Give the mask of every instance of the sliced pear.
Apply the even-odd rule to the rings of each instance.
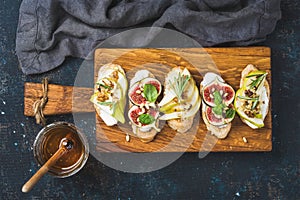
[[[163,98],[158,105],[159,107],[163,107],[164,106],[173,100],[176,96],[177,95],[173,92],[174,91],[166,88],[165,89],[166,93],[165,91],[164,96]]]
[[[177,97],[176,93],[173,90],[171,85],[174,84],[174,79],[177,79],[179,74],[182,73],[180,74],[192,77],[191,76],[190,72],[185,68],[183,70],[178,67],[179,68],[173,68],[167,75],[165,79],[165,87],[164,96],[163,98],[158,105],[160,107],[162,107],[170,102],[175,98]],[[193,79],[191,77],[186,86],[185,85],[185,90],[182,96],[186,96],[188,98],[192,93],[192,91],[190,90],[186,90],[189,88],[193,88],[193,86],[195,83]]]
[[[115,119],[122,123],[125,123],[124,111],[124,107],[122,107],[122,103],[120,102],[116,104],[115,109],[112,115]]]
[[[247,124],[247,125],[253,129],[254,129],[261,128],[255,125],[249,121],[245,119],[242,119],[243,122]]]
[[[123,73],[119,72],[118,73],[118,82],[121,89],[122,87],[123,92],[123,96],[125,97],[128,87],[128,82],[125,75]]]
[[[177,69],[173,69],[168,75],[165,82],[165,91],[164,96],[160,103],[158,104],[160,107],[167,106],[165,105],[173,101],[177,96],[173,90],[170,85],[171,84],[174,82],[174,78],[178,77],[178,73],[180,72],[179,68],[175,68]],[[182,94],[182,102],[186,102],[189,101],[192,96],[194,92],[194,87],[196,86],[195,82],[193,78],[190,78],[190,79],[185,87],[185,88]],[[186,75],[191,76],[188,70],[185,68],[182,73],[184,75]],[[163,109],[164,111],[164,108]]]
[[[247,75],[246,76],[244,80],[242,88],[247,89],[245,88],[249,89],[249,86],[252,82],[254,78],[255,80],[255,76],[264,75],[265,73],[265,75],[262,80],[261,80],[259,85],[257,89],[256,87],[256,93],[260,94],[262,92],[262,88],[264,85],[263,83],[265,82],[267,73],[263,71],[253,71],[251,72]]]
[[[165,91],[166,91],[163,99],[160,103],[159,105],[161,106],[161,111],[165,111],[163,112],[167,113],[160,117],[161,120],[166,120],[190,117],[195,115],[199,109],[201,104],[201,99],[200,97],[198,88],[195,83],[190,73],[185,67],[184,71],[179,68],[174,68],[167,76],[165,81],[167,86],[166,85]],[[183,96],[187,97],[183,99],[180,103],[174,103],[174,100],[173,100],[176,96],[170,86],[173,83],[174,77],[177,78],[179,73],[182,73],[183,75],[187,75],[191,77],[186,87],[185,87]],[[166,95],[171,94],[168,98],[168,96]],[[173,97],[172,100],[170,97]]]
[[[187,100],[185,101],[181,101],[181,103],[176,103],[178,104],[172,107],[168,110],[167,109],[166,113],[170,113],[178,111],[178,112],[181,111],[185,110],[191,106],[191,105],[193,106],[199,97],[198,89],[196,85],[194,85],[194,90],[193,94],[187,102]]]
[[[194,102],[197,100],[196,95],[199,95],[197,86],[194,84],[190,86],[192,87],[186,88],[187,89],[183,92],[185,93],[184,95],[188,98],[183,99],[180,104],[176,101],[174,101],[174,99],[160,108],[160,111],[166,113],[170,113],[176,111],[174,110],[180,111],[185,107],[192,102]]]
[[[120,123],[125,123],[124,111],[126,102],[126,98],[125,95],[127,91],[128,85],[128,84],[124,70],[118,65],[112,64],[108,64],[103,66],[99,69],[98,76],[98,81],[99,81],[105,78],[109,79],[114,85],[113,91],[112,89],[113,95],[109,95],[109,99],[104,102],[99,102],[97,99],[98,92],[97,91],[91,96],[90,101],[94,103],[96,108],[100,110],[99,115],[108,126],[111,126],[117,123],[117,121],[122,122]],[[114,79],[111,76],[113,72],[114,74],[117,70],[118,76],[118,80]]]
[[[117,83],[117,87],[118,89],[116,91],[120,92],[116,94],[114,92],[114,96],[117,96],[118,100],[117,99],[116,104],[114,108],[112,116],[116,118],[119,122],[124,123],[125,123],[124,111],[125,109],[126,100],[125,96],[126,90],[127,90],[126,85],[122,87],[119,83]],[[125,90],[125,91],[123,90],[124,88]],[[119,95],[121,96],[118,96]]]
[[[198,98],[197,99],[191,108],[187,111],[175,112],[167,114],[164,115],[159,118],[161,120],[167,120],[181,118],[185,118],[193,116],[197,113],[200,107],[201,103],[201,99],[199,95],[198,94]],[[197,90],[198,92],[198,89]]]
[[[252,124],[259,128],[263,127],[264,125],[264,119],[262,118],[251,118],[246,115],[243,109],[242,103],[243,102],[239,100],[239,96],[244,96],[244,89],[242,88],[236,92],[235,102],[234,100],[234,106],[236,111],[239,115],[239,116],[247,121]]]
[[[197,87],[195,83],[194,79],[191,78],[188,82],[188,83],[185,88],[182,94],[182,102],[186,102],[190,100],[193,95],[196,91],[194,91],[198,88]]]
[[[159,111],[165,113],[169,113],[169,110],[173,108],[174,106],[178,105],[178,102],[176,102],[172,100],[172,101],[160,108]]]

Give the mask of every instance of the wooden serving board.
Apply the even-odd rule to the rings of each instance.
[[[241,72],[247,64],[255,64],[259,69],[269,72],[267,79],[271,87],[270,49],[266,47],[246,47],[244,48],[212,48],[200,49],[196,48],[176,49],[97,49],[95,52],[94,68],[96,81],[98,71],[101,66],[110,62],[120,64],[126,72],[128,80],[132,78],[135,72],[140,69],[149,69],[164,85],[164,80],[165,76],[172,67],[182,66],[189,69],[198,86],[202,80],[204,74],[210,71],[218,73],[219,72],[226,82],[230,84],[236,91],[239,87]],[[143,143],[137,138],[131,137],[130,142],[126,142],[124,134],[132,132],[131,128],[128,123],[121,125],[110,127],[106,126],[100,118],[96,115],[96,131],[97,149],[102,152],[122,152],[126,151],[135,152],[197,152],[201,151],[226,152],[233,152],[272,151],[272,137],[271,104],[269,112],[265,120],[265,127],[257,130],[253,130],[241,121],[237,114],[233,121],[231,130],[227,138],[223,140],[219,140],[207,133],[206,127],[199,112],[198,117],[194,121],[193,127],[188,132],[183,134],[177,133],[171,129],[165,124],[161,132],[156,136],[155,140],[147,144]],[[48,88],[48,102],[44,109],[44,114],[49,115],[62,114],[74,112],[95,112],[92,104],[89,99],[93,92],[93,88],[82,88],[50,84]],[[24,114],[27,116],[33,116],[33,112],[32,107],[34,102],[42,97],[42,88],[41,84],[33,83],[25,83],[24,96]],[[243,142],[243,137],[247,138],[247,143]]]
[[[153,73],[163,84],[165,76],[171,68],[179,66],[187,67],[193,76],[198,86],[202,80],[204,74],[210,71],[218,73],[219,72],[226,82],[230,84],[236,91],[239,87],[241,72],[247,64],[253,64],[260,69],[268,72],[267,80],[271,86],[270,49],[266,47],[249,47],[245,48],[212,48],[200,49],[196,48],[176,49],[97,49],[95,52],[95,81],[97,78],[97,73],[100,67],[105,64],[110,62],[121,65],[125,71],[129,81],[137,70],[146,69]],[[125,141],[125,134],[133,132],[128,122],[128,117],[126,124],[110,127],[106,126],[102,120],[96,115],[96,128],[97,148],[99,151],[112,152],[122,152],[126,151],[135,152],[195,152],[204,151],[223,152],[272,151],[272,128],[271,113],[270,109],[265,121],[265,127],[256,130],[252,129],[242,122],[237,114],[233,121],[231,130],[227,138],[222,140],[216,140],[216,138],[208,133],[201,116],[195,120],[192,128],[186,133],[177,133],[165,124],[162,130],[152,142],[146,144],[142,142],[137,138],[131,137],[130,142]],[[247,139],[247,143],[243,142],[243,137]]]
[[[48,100],[46,105],[43,111],[44,115],[49,115],[66,114],[74,112],[94,112],[94,106],[89,102],[90,97],[93,93],[93,88],[84,88],[69,86],[64,86],[52,84],[48,84]],[[33,105],[37,100],[41,99],[43,95],[42,84],[36,83],[31,83],[29,82],[24,84],[24,116],[34,116]],[[81,101],[80,105],[73,103]]]

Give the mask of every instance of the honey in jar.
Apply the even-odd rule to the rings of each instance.
[[[39,133],[36,138],[33,146],[34,148],[34,155],[38,163],[42,165],[53,156],[60,146],[61,141],[65,138],[69,140],[71,143],[72,148],[56,161],[55,165],[51,166],[48,172],[53,175],[61,178],[71,176],[77,172],[83,167],[87,160],[89,152],[89,148],[88,143],[85,137],[73,124],[64,122],[55,122],[43,128]]]

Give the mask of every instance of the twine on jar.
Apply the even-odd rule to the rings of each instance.
[[[42,86],[43,94],[42,98],[34,102],[33,107],[33,109],[37,125],[38,124],[42,124],[44,127],[46,124],[46,120],[43,113],[43,110],[48,100],[48,78],[44,78],[42,81]]]

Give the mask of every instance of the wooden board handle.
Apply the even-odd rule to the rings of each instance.
[[[93,88],[89,88],[68,86],[64,86],[52,84],[48,84],[48,101],[43,111],[44,115],[48,115],[65,114],[75,112],[94,112],[94,108],[92,103],[89,100],[93,92]],[[34,102],[42,97],[42,84],[36,83],[25,83],[24,88],[24,116],[34,116],[33,107]],[[80,102],[80,104],[73,103],[75,102]]]

